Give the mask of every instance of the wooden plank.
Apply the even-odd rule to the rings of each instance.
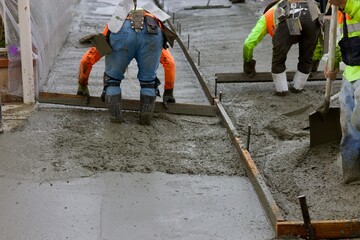
[[[204,6],[197,6],[187,7],[183,9],[186,10],[190,10],[203,9],[207,9],[222,8],[229,8],[232,6],[230,5],[208,5]]]
[[[311,223],[314,230],[316,240],[317,239],[335,239],[360,238],[360,223],[358,219],[353,219],[351,220],[336,220],[316,221],[312,221]],[[284,239],[293,237],[297,237],[306,238],[306,230],[305,226],[303,222],[295,222],[287,221],[285,222],[278,222],[277,224],[276,231],[277,239]]]
[[[38,101],[41,103],[60,104],[65,105],[85,107],[98,108],[106,108],[105,103],[101,101],[100,97],[90,97],[88,100],[86,97],[70,94],[54,93],[44,92],[40,92]],[[161,113],[166,113],[187,115],[206,116],[216,116],[216,107],[211,105],[199,105],[179,103],[168,103],[169,107],[167,110],[164,106],[162,102],[156,102],[154,112]],[[139,100],[122,99],[123,110],[139,111],[140,105]]]
[[[254,82],[273,82],[272,77],[270,72],[259,72],[252,78],[250,78],[247,74],[243,73],[216,73],[215,75],[216,83],[226,83],[247,82],[249,83]],[[312,76],[309,76],[308,81],[325,81],[324,74],[323,72],[317,71],[319,72],[315,72]],[[295,74],[295,72],[287,72],[287,77],[288,81],[292,81],[293,78]],[[340,71],[337,76],[337,80],[341,80],[342,78],[342,71]]]

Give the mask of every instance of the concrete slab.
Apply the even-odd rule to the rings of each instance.
[[[3,240],[18,239],[84,239],[88,240],[149,239],[247,239],[260,240],[273,239],[273,233],[271,229],[249,180],[243,177],[171,175],[157,172],[152,174],[130,173],[114,173],[100,174],[93,177],[43,183],[31,181],[13,179],[6,177],[1,177],[0,188],[1,193],[0,200],[0,228]]]
[[[22,131],[1,134],[2,150],[0,180],[0,223],[1,239],[9,240],[18,239],[78,239],[82,240],[103,239],[252,239],[274,239],[274,234],[249,180],[241,175],[239,160],[228,141],[225,129],[221,129],[218,119],[178,117],[163,115],[156,116],[154,127],[139,127],[136,116],[127,112],[125,123],[120,126],[108,123],[105,112],[91,111],[72,114],[70,109],[50,111],[41,107],[30,118]],[[67,40],[49,75],[48,81],[40,90],[74,94],[77,89],[77,74],[79,61],[87,49],[76,47],[73,43],[88,33],[101,32],[117,3],[109,0],[81,0],[77,9],[77,14]],[[179,46],[171,49],[177,65],[177,77],[174,93],[178,103],[192,103],[209,104]],[[139,85],[136,79],[137,67],[132,62],[123,85],[124,97],[138,99]],[[90,90],[93,97],[101,94],[104,65],[103,59],[94,66],[90,81]],[[137,173],[140,171],[153,171],[153,169],[177,174],[153,173]],[[178,169],[184,169],[195,175],[179,175]],[[186,6],[185,1],[173,1],[174,7],[178,4]],[[121,173],[117,171],[136,171],[136,173]],[[200,172],[213,176],[196,175]],[[158,76],[164,76],[160,67]],[[99,171],[116,171],[104,174]],[[125,164],[124,168],[116,166]]]

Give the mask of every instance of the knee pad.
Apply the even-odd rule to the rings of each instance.
[[[158,87],[161,83],[159,79],[156,77],[154,80],[150,81],[141,81],[140,79],[141,93],[142,95],[147,96],[160,96],[160,93]]]
[[[104,103],[105,101],[105,95],[114,95],[121,94],[121,90],[120,86],[121,80],[116,79],[111,77],[105,73],[104,72],[103,81],[103,90],[101,95],[101,99]]]

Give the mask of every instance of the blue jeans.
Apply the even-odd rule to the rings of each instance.
[[[342,86],[339,98],[340,104],[340,119],[342,131],[342,139],[340,145],[341,154],[342,160],[343,174],[349,181],[353,178],[360,178],[360,100],[360,79],[349,83],[344,77],[342,81]]]
[[[126,20],[120,31],[117,33],[111,33],[109,40],[111,46],[113,50],[113,52],[105,57],[105,73],[111,78],[110,83],[120,83],[123,78],[124,80],[124,74],[127,67],[134,58],[136,59],[138,66],[138,71],[137,78],[143,83],[152,83],[156,77],[156,72],[158,68],[163,44],[163,35],[159,26],[157,30],[157,34],[149,34],[147,31],[146,21],[144,21],[143,29],[141,31],[137,32],[131,27],[130,20]],[[116,86],[109,86],[106,90],[106,94],[111,95],[115,95],[121,93],[121,88]],[[141,88],[141,94],[148,96],[156,96],[156,88]]]

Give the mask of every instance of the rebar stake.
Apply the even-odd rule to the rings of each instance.
[[[217,95],[217,77],[215,77],[215,98]]]
[[[196,49],[196,50],[198,53],[198,66],[200,66],[200,51]]]
[[[173,12],[172,17],[172,21],[174,25],[175,23],[175,13]]]
[[[2,122],[2,104],[0,101],[0,134],[3,133],[3,128],[2,125],[3,127]]]
[[[248,125],[247,139],[247,143],[246,147],[247,151],[249,151],[250,143],[251,130],[251,126],[249,123]]]
[[[222,93],[223,92],[219,91],[219,99],[220,103],[222,99]]]
[[[314,232],[312,227],[310,218],[306,201],[306,199],[305,195],[302,195],[298,197],[298,198],[300,202],[301,209],[304,222],[305,228],[306,228],[307,236],[306,240],[314,240],[315,238]]]
[[[189,51],[190,47],[190,34],[188,34],[188,42],[187,40],[188,44],[187,45],[189,46],[187,47]]]

